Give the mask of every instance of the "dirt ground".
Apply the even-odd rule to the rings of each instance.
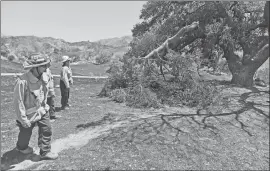
[[[12,103],[14,77],[2,77],[1,84],[1,157],[1,170],[123,170],[223,170],[269,170],[269,87],[262,88],[256,87],[249,89],[235,87],[226,84],[220,85],[220,93],[215,100],[215,104],[204,109],[182,107],[178,108],[166,107],[159,109],[135,109],[127,107],[123,104],[116,103],[107,98],[100,98],[96,96],[102,88],[102,82],[96,82],[95,80],[75,79],[71,92],[70,102],[72,106],[69,110],[56,112],[61,118],[52,122],[53,132],[52,151],[59,153],[59,158],[54,161],[34,161],[33,156],[21,155],[13,150],[17,141],[18,129],[15,125],[15,115]],[[37,151],[37,128],[34,128],[30,144]],[[60,90],[56,87],[56,107],[60,107]]]

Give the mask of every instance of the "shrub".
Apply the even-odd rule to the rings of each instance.
[[[212,103],[212,99],[216,96],[217,92],[215,86],[208,82],[200,81],[198,81],[194,82],[189,79],[184,79],[186,80],[173,80],[172,82],[168,83],[159,84],[159,88],[155,91],[158,97],[162,102],[164,104],[166,104],[170,106],[178,106],[185,105],[191,107],[201,106],[203,107],[211,104]]]
[[[179,56],[178,53],[171,52],[165,57],[171,61],[166,67],[168,71],[162,74],[161,74],[158,66],[158,62],[150,62],[146,65],[137,63],[139,60],[124,59],[122,63],[120,61],[113,63],[108,71],[110,75],[106,85],[105,83],[106,90],[102,95],[109,96],[114,100],[118,102],[125,102],[127,106],[136,107],[152,107],[157,108],[161,107],[161,104],[166,104],[172,106],[180,106],[184,105],[192,107],[206,106],[211,104],[217,92],[215,86],[209,82],[206,82],[200,79],[197,73],[196,65],[193,60],[192,56]]]
[[[104,64],[109,62],[113,54],[109,53],[108,53],[103,52],[99,53],[95,60],[96,60],[96,63],[99,64]]]
[[[122,71],[122,69],[123,63],[119,61],[114,61],[111,65],[110,63],[109,69],[105,72],[109,74],[111,74],[110,75],[103,87],[102,91],[99,94],[99,96],[104,97],[102,96],[107,96],[107,97],[111,95],[110,93],[114,90],[117,89],[127,88],[127,80],[126,80]]]
[[[126,98],[126,104],[129,106],[139,108],[152,107],[157,108],[161,107],[160,101],[157,97],[156,93],[155,93],[148,88],[146,88],[141,85],[137,85],[137,86],[128,89],[128,90]]]

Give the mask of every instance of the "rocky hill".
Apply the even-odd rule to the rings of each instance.
[[[105,62],[116,54],[119,55],[123,55],[128,49],[129,43],[133,37],[129,36],[126,36],[118,38],[105,39],[95,42],[84,41],[76,42],[68,42],[62,39],[57,39],[50,37],[23,36],[5,36],[1,33],[1,56],[9,59],[10,60],[18,61],[22,61],[27,54],[33,52],[43,52],[51,55],[54,61],[59,61],[62,55],[68,55],[73,58],[74,61],[90,61],[95,63],[97,58],[106,58]],[[98,61],[104,61],[103,59]]]

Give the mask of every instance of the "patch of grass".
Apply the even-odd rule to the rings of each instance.
[[[102,76],[107,75],[106,70],[108,66],[107,64],[101,65],[95,65],[91,63],[81,63],[77,64],[71,64],[71,68],[74,76]],[[51,67],[50,68],[53,74],[59,74],[61,73],[62,63],[53,63]]]

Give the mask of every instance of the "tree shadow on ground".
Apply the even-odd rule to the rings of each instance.
[[[217,128],[208,124],[207,123],[207,119],[212,118],[216,118],[226,116],[235,115],[235,120],[240,124],[240,128],[250,136],[252,136],[252,133],[245,128],[249,128],[248,127],[244,122],[239,119],[240,115],[244,114],[245,112],[250,110],[254,110],[264,117],[265,117],[265,122],[269,122],[269,113],[266,113],[262,110],[255,106],[264,106],[264,105],[257,103],[249,101],[246,100],[253,94],[268,93],[269,95],[269,91],[262,91],[256,88],[257,87],[254,87],[250,88],[251,92],[244,93],[240,95],[240,97],[238,101],[243,106],[238,110],[236,110],[231,112],[223,113],[217,113],[215,114],[210,111],[207,111],[210,113],[206,113],[202,114],[201,111],[205,109],[198,109],[196,114],[185,114],[175,113],[168,115],[162,115],[161,113],[161,118],[168,126],[169,124],[165,118],[172,117],[175,119],[178,118],[188,117],[190,118],[196,123],[204,128],[209,128],[215,130],[217,130]],[[203,118],[202,119],[201,122],[196,121],[195,116],[199,116]]]
[[[223,109],[214,112],[205,108],[199,109],[194,113],[168,113],[158,112],[155,114],[140,118],[140,112],[138,116],[127,115],[127,117],[115,117],[114,114],[109,113],[98,121],[77,125],[77,128],[86,128],[108,124],[114,124],[121,121],[130,121],[123,127],[118,127],[111,129],[105,134],[100,136],[100,141],[109,142],[109,144],[121,145],[130,144],[137,152],[141,150],[143,146],[148,145],[149,149],[153,146],[161,145],[167,149],[174,148],[170,153],[183,161],[190,162],[197,166],[198,160],[193,156],[204,156],[203,159],[212,161],[225,166],[232,166],[232,168],[228,167],[228,169],[243,167],[235,158],[228,156],[224,157],[224,150],[227,150],[226,154],[240,155],[239,162],[241,158],[248,160],[249,153],[245,149],[240,149],[241,145],[230,146],[230,143],[235,143],[239,141],[243,143],[248,139],[250,140],[261,141],[256,135],[257,133],[265,135],[263,129],[267,130],[269,123],[269,113],[259,108],[269,106],[268,102],[263,103],[254,101],[251,98],[255,97],[260,99],[260,96],[269,94],[269,91],[263,91],[253,87],[249,92],[234,94],[233,97],[234,101],[229,104],[220,106]],[[250,124],[253,120],[258,119],[261,123],[261,125]],[[264,156],[259,156],[256,162],[259,162],[268,158]],[[249,118],[251,113],[253,118],[250,120],[245,120],[245,118]],[[236,108],[230,108],[231,104],[236,105]],[[248,146],[256,146],[256,145],[245,144]],[[148,155],[146,150],[143,155]],[[166,150],[160,153],[168,153]],[[266,166],[263,163],[263,168]]]
[[[90,122],[85,124],[79,124],[75,127],[78,128],[84,128],[84,129],[89,127],[93,127],[97,126],[110,122],[110,123],[114,121],[113,115],[110,113],[109,113],[103,117],[99,120],[94,122]]]
[[[34,162],[38,162],[40,160],[39,155],[33,153],[31,154],[24,154],[20,152],[15,148],[3,154],[3,156],[1,158],[1,170],[7,170],[11,169],[15,167],[14,165],[22,162],[26,160],[30,160]]]
[[[239,119],[240,115],[243,115],[246,111],[253,110],[254,110],[264,117],[265,117],[265,122],[269,122],[269,114],[266,113],[262,110],[257,107],[258,106],[270,106],[257,103],[251,101],[247,101],[247,100],[250,96],[251,95],[263,93],[268,93],[269,95],[269,91],[264,91],[260,90],[255,87],[251,87],[253,88],[250,88],[251,92],[247,92],[240,95],[238,102],[243,106],[239,109],[234,111],[222,113],[212,113],[211,111],[207,111],[207,113],[202,113],[200,112],[206,109],[198,109],[196,113],[186,114],[179,113],[165,114],[159,114],[154,117],[160,117],[161,122],[160,127],[166,125],[180,132],[184,132],[184,131],[170,124],[170,120],[174,120],[184,118],[189,118],[196,124],[204,129],[208,128],[212,130],[212,131],[217,130],[218,130],[218,128],[214,126],[207,123],[207,119],[214,118],[218,120],[219,117],[230,116],[234,116],[235,120],[240,124],[240,129],[247,133],[250,137],[253,134],[245,128],[249,128],[248,127],[244,122]],[[105,123],[111,123],[119,121],[120,120],[115,120],[112,115],[109,113],[100,120],[96,121],[77,125],[76,128],[87,128],[89,127],[101,125]],[[196,120],[195,117],[202,117],[201,121]],[[146,123],[147,119],[138,119],[137,121],[144,120]],[[225,84],[229,83],[225,81],[224,84]],[[229,108],[229,105],[225,107]]]

